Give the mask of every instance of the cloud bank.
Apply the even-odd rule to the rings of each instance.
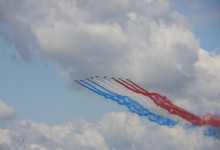
[[[0,135],[1,139],[0,144],[0,148],[6,150],[22,149],[25,150],[51,150],[49,149],[60,150],[72,149],[81,150],[81,149],[88,150],[97,150],[101,149],[106,150],[137,150],[151,149],[160,150],[164,149],[175,150],[177,149],[182,150],[188,149],[199,150],[208,150],[206,149],[218,150],[220,145],[219,141],[213,140],[212,138],[204,137],[201,129],[186,130],[180,126],[173,128],[161,127],[142,119],[135,115],[124,113],[111,113],[106,115],[97,123],[93,124],[83,120],[75,122],[58,125],[52,127],[45,124],[35,123],[31,121],[20,121],[16,122],[11,130],[5,129],[0,129]]]

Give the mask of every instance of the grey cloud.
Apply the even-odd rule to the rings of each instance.
[[[24,20],[20,17],[20,14],[22,9],[22,5],[24,5],[24,1],[8,1],[2,0],[0,3],[0,21],[1,27],[0,34],[3,38],[7,46],[11,46],[11,45],[16,48],[17,52],[18,52],[25,62],[31,62],[31,59],[32,55],[30,49],[32,43],[34,39],[34,37],[31,31],[30,30],[30,25]]]
[[[130,9],[130,4],[123,4],[123,2],[117,2],[111,1],[109,7],[111,8],[115,6],[125,18],[122,25],[117,17],[119,15],[112,15],[111,17],[107,17],[104,15],[106,19],[105,21],[95,16],[105,14],[105,10],[100,6],[95,3],[87,3],[84,5],[78,4],[82,14],[87,14],[87,17],[77,18],[69,22],[58,22],[49,16],[50,21],[48,24],[54,25],[45,28],[44,26],[39,26],[33,29],[37,38],[40,49],[40,54],[58,62],[63,66],[62,71],[68,70],[71,79],[76,79],[79,77],[85,77],[97,74],[103,74],[121,76],[130,75],[134,79],[139,81],[140,80],[139,76],[144,77],[146,83],[151,82],[155,85],[160,82],[153,83],[156,81],[154,77],[157,76],[161,78],[158,72],[161,69],[168,73],[167,77],[171,78],[170,82],[182,80],[182,83],[191,78],[185,77],[185,73],[183,73],[174,66],[169,61],[171,55],[176,55],[180,52],[179,57],[180,65],[189,65],[192,69],[187,71],[188,73],[193,70],[193,63],[197,60],[185,57],[187,60],[182,59],[181,50],[175,51],[172,45],[180,43],[186,47],[190,53],[195,51],[194,56],[196,59],[196,48],[197,50],[196,42],[191,35],[194,44],[184,41],[186,37],[180,36],[180,40],[175,40],[172,38],[168,37],[167,41],[170,40],[170,44],[166,46],[163,40],[167,37],[162,34],[167,32],[170,35],[175,34],[176,30],[180,35],[182,29],[187,31],[186,27],[179,23],[177,18],[175,18],[169,8],[169,3],[163,2],[153,2],[148,4],[151,9],[157,9],[162,6],[163,3],[166,3],[166,13],[160,13],[157,15],[161,16],[161,23],[154,19],[154,14],[140,11],[143,6],[136,6],[136,2]],[[170,27],[170,21],[168,24],[164,18],[163,20],[164,14],[172,22],[176,23]],[[112,22],[107,20],[112,17],[116,19]],[[93,11],[93,5],[97,11],[101,11],[104,13]],[[173,84],[169,86],[166,86],[166,89],[172,88]],[[190,44],[196,47],[189,48]],[[94,22],[88,21],[88,18],[93,20]],[[87,9],[80,8],[84,6]],[[76,24],[72,24],[72,22],[77,22]],[[109,69],[105,69],[107,65]],[[176,85],[173,89],[177,89]],[[107,9],[111,12],[112,9]],[[173,78],[174,75],[178,76]],[[180,73],[180,79],[178,72]]]
[[[5,32],[1,35],[9,42],[14,44],[20,55],[27,61],[31,60],[32,50],[29,46],[34,43],[37,47],[34,51],[34,55],[43,57],[59,63],[61,66],[61,72],[68,72],[67,76],[72,80],[97,74],[102,75],[128,76],[140,82],[140,78],[144,79],[144,83],[162,90],[173,91],[172,88],[178,90],[178,86],[167,83],[175,82],[186,83],[194,79],[185,75],[188,74],[193,74],[193,64],[196,62],[190,57],[184,57],[182,50],[179,46],[172,47],[175,45],[183,45],[187,52],[192,51],[191,53],[196,56],[197,43],[194,37],[188,34],[194,43],[189,43],[185,37],[173,38],[169,36],[176,33],[180,35],[184,32],[189,33],[187,23],[184,17],[176,12],[171,10],[171,3],[168,1],[146,1],[142,0],[134,1],[129,0],[121,1],[112,0],[106,3],[100,0],[92,1],[72,1],[68,0],[61,2],[41,0],[37,2],[24,0],[19,3],[2,1],[2,6],[6,6],[2,11],[4,12],[1,18],[1,22],[8,24],[9,28],[15,31],[13,34],[14,39],[9,39],[9,31]],[[173,56],[177,56],[179,66],[184,66],[183,70],[177,68],[171,60]],[[158,82],[161,77],[160,69],[165,73],[163,78],[167,78],[166,83],[162,83]],[[192,69],[186,71],[185,66]],[[7,8],[12,11],[8,14]],[[190,47],[190,44],[195,47]]]

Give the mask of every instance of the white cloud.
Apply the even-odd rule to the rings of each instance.
[[[104,75],[125,77],[129,77],[135,80],[146,84],[151,88],[157,88],[165,91],[178,93],[190,82],[194,79],[194,64],[197,60],[197,52],[199,48],[198,42],[191,31],[189,24],[184,17],[176,12],[171,10],[171,2],[161,0],[148,2],[140,0],[136,1],[125,0],[120,2],[112,0],[107,3],[99,0],[91,2],[77,1],[63,1],[62,3],[50,2],[50,5],[44,5],[43,1],[28,3],[33,8],[31,14],[25,15],[18,13],[19,18],[28,22],[30,28],[37,42],[38,48],[35,52],[39,55],[59,63],[61,67],[59,72],[65,73],[67,79],[75,79],[97,75]],[[34,16],[38,19],[33,19]]]
[[[199,75],[204,75],[200,77],[199,76],[198,80],[204,80],[202,81],[198,81],[198,84],[194,84],[198,86],[204,95],[209,97],[211,101],[211,99],[215,99],[220,97],[220,93],[215,90],[215,89],[219,88],[220,76],[220,55],[211,55],[207,52],[201,49],[200,50],[199,57],[200,57],[199,61],[196,64],[200,70],[198,71]],[[200,73],[199,71],[204,72],[206,73]],[[202,85],[197,85],[200,84]]]
[[[182,127],[178,126],[174,128],[161,127],[144,119],[132,114],[122,113],[110,113],[103,117],[98,123],[92,124],[85,121],[81,121],[53,126],[51,127],[45,124],[41,124],[30,121],[19,121],[15,123],[13,128],[9,130],[1,130],[0,135],[1,139],[0,146],[6,146],[10,149],[17,149],[19,148],[24,150],[33,149],[47,150],[51,149],[58,150],[73,149],[90,150],[88,149],[121,150],[125,149],[130,150],[154,149],[157,150],[168,149],[172,150],[176,149],[183,150],[187,149],[200,150],[212,149],[213,150],[218,150],[220,144],[218,140],[203,136],[202,129],[189,129],[187,130]]]
[[[217,113],[218,115],[220,106],[219,102],[220,94],[218,90],[220,86],[220,59],[220,55],[212,55],[200,48],[199,53],[199,61],[197,61],[195,65],[196,67],[196,80],[190,84],[192,85],[187,89],[186,93],[195,100],[192,103],[197,104],[199,100],[200,103],[199,107],[196,108],[200,109],[200,113],[205,110],[208,112]]]
[[[0,144],[10,144],[11,143],[9,134],[9,130],[0,130],[0,135],[1,139]]]
[[[11,107],[4,103],[4,101],[0,100],[0,120],[8,119],[12,119],[10,118],[14,117],[15,113],[15,109],[12,107]]]

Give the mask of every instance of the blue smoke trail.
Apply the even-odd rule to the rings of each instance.
[[[76,82],[82,86],[97,94],[103,96],[102,92],[97,91],[99,90],[93,90],[96,88],[93,88],[93,89],[81,83],[82,82],[84,81],[78,82],[80,81],[74,81]],[[92,85],[92,87],[93,87],[93,86]]]
[[[212,137],[213,138],[217,140],[218,139],[220,139],[220,127],[214,127],[208,126],[205,130],[203,134],[206,136]]]
[[[139,115],[139,116],[143,116],[147,117],[151,122],[159,123],[157,124],[162,125],[170,127],[176,126],[178,122],[173,120],[172,119],[157,115],[151,112],[146,108],[145,108],[141,105],[132,99],[130,97],[121,95],[113,92],[98,84],[93,81],[90,80],[91,84],[85,81],[80,81],[82,82],[76,81],[76,82],[82,86],[97,94],[106,97],[104,98],[110,99],[117,102],[117,103],[121,105],[125,105],[132,113],[135,113]],[[109,93],[106,93],[96,88],[97,86],[108,92]],[[95,86],[91,85],[94,84]]]

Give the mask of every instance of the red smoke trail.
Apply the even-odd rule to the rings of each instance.
[[[122,85],[128,89],[136,93],[141,94],[148,97],[158,106],[166,110],[170,113],[178,116],[190,122],[194,125],[201,126],[216,126],[214,127],[220,126],[220,116],[217,115],[207,114],[201,117],[187,111],[175,105],[169,100],[166,97],[159,94],[158,93],[150,92],[144,89],[135,83],[130,80],[127,80],[130,82],[127,82],[121,79],[119,80],[113,78],[116,82]]]

